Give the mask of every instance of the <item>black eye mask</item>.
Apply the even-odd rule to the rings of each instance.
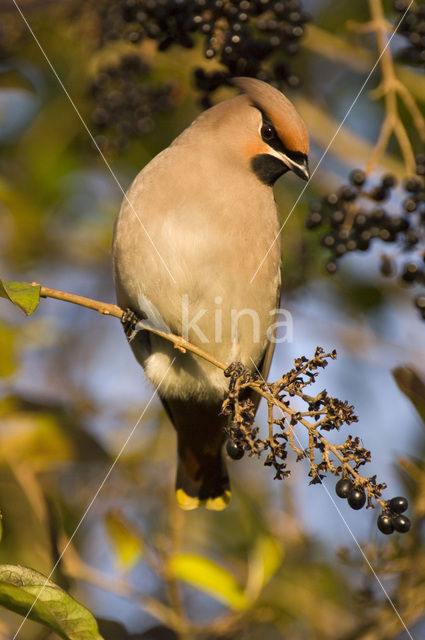
[[[273,125],[264,113],[260,110],[263,118],[263,122],[261,130],[261,136],[263,141],[277,151],[286,155],[291,160],[297,164],[303,165],[307,159],[306,154],[296,151],[289,150],[283,143],[279,137]]]

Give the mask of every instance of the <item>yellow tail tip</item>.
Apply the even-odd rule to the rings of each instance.
[[[182,488],[176,490],[176,498],[179,506],[184,510],[192,510],[198,508],[202,502],[196,497],[192,497],[187,494]]]
[[[230,490],[225,490],[223,494],[217,497],[208,499],[203,503],[208,510],[221,511],[225,509],[228,505],[230,501],[231,495]]]
[[[193,510],[203,505],[206,509],[216,511],[222,511],[228,506],[231,496],[231,492],[227,490],[220,496],[213,498],[209,498],[206,500],[201,500],[197,497],[189,496],[183,489],[179,488],[176,492],[176,498],[179,506],[184,510]]]

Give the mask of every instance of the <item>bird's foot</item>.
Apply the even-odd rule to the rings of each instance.
[[[139,320],[139,318],[130,308],[126,308],[121,318],[121,322],[122,324],[127,338],[130,339],[134,331]]]

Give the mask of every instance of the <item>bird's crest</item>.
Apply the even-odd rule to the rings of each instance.
[[[244,93],[248,96],[254,106],[258,108],[263,114],[274,126],[280,139],[288,150],[296,152],[300,152],[307,155],[309,148],[309,139],[306,125],[290,100],[285,97],[280,91],[268,84],[260,80],[247,77],[237,77],[232,79],[232,83]]]

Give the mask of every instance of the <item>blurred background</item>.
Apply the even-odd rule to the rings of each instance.
[[[226,512],[179,512],[174,501],[175,435],[158,401],[152,402],[75,535],[52,578],[94,612],[104,638],[267,638],[365,640],[421,637],[425,632],[425,558],[422,535],[425,434],[425,323],[412,301],[424,285],[381,275],[382,255],[389,247],[378,237],[366,251],[354,251],[340,259],[335,274],[320,230],[306,229],[311,204],[345,185],[353,168],[365,169],[374,151],[388,104],[370,94],[383,77],[378,64],[327,153],[322,157],[378,56],[377,27],[358,29],[354,23],[367,23],[379,7],[392,25],[400,20],[400,2],[307,0],[288,2],[229,2],[248,15],[255,4],[259,21],[276,19],[262,11],[293,12],[287,47],[275,45],[257,63],[265,78],[277,81],[303,114],[311,135],[311,169],[321,163],[283,228],[283,305],[293,316],[293,341],[277,346],[269,380],[278,379],[300,355],[312,356],[317,345],[338,351],[338,359],[321,373],[315,386],[355,405],[360,424],[349,427],[373,453],[366,473],[389,485],[386,496],[409,495],[413,528],[407,535],[385,537],[376,530],[377,511],[355,512],[334,496],[334,477],[309,487],[306,463],[291,461],[292,477],[277,482],[258,459],[228,460],[233,487],[232,502]],[[166,14],[192,4],[193,15],[201,15],[205,3],[150,0],[134,2],[20,0],[26,24],[12,0],[0,0],[0,277],[32,282],[106,301],[114,301],[110,248],[113,225],[124,193],[139,170],[207,106],[235,94],[222,80],[235,71],[258,76],[258,68],[235,68],[235,60],[209,54],[211,26],[200,32],[170,31]],[[67,303],[45,299],[30,319],[0,299],[0,506],[3,517],[0,563],[23,564],[48,575],[153,393],[132,355],[119,322]],[[405,53],[416,41],[405,34],[392,39],[390,62],[422,113],[425,101],[424,57],[417,60]],[[392,138],[368,173],[373,184],[389,173],[401,181],[413,171],[408,157]],[[276,199],[284,222],[304,187],[288,173],[275,187]],[[403,104],[398,111],[415,154],[423,152],[423,140]],[[2,608],[0,615],[0,638],[13,638],[22,618]],[[28,621],[18,635],[25,640],[55,637],[47,628]],[[407,262],[411,247],[390,245],[391,260]],[[383,204],[397,213],[405,196],[402,186]],[[262,38],[271,41],[277,25],[256,25]],[[394,601],[408,633],[385,596],[382,585]],[[265,408],[259,408],[258,425],[266,426]],[[394,379],[393,369],[403,367],[405,375]],[[425,23],[419,10],[414,28]]]

